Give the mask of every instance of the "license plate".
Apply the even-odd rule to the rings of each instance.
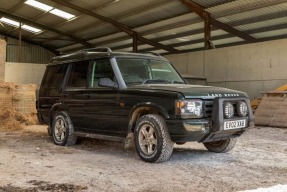
[[[246,127],[246,120],[237,120],[235,121],[228,121],[224,122],[224,129],[226,130],[233,129],[242,128]]]

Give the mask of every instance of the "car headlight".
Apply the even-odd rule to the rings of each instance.
[[[246,103],[247,102],[241,101],[237,104],[237,111],[238,115],[242,117],[246,117],[248,114],[248,107]]]
[[[181,116],[183,118],[198,118],[203,117],[203,101],[199,100],[181,100],[176,102],[177,114]]]

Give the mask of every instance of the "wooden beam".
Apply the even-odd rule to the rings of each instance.
[[[221,22],[213,18],[209,18],[211,19],[211,24],[216,27],[225,31],[241,38],[249,42],[259,42],[259,40],[248,34],[244,32],[238,30],[233,27],[231,27],[231,26]]]
[[[111,19],[103,16],[96,13],[83,8],[76,5],[70,3],[65,0],[50,0],[52,1],[65,6],[69,8],[73,9],[90,16],[104,21],[113,25],[119,29],[119,30],[123,31],[132,37],[137,36],[138,41],[145,43],[158,48],[163,49],[172,53],[174,53],[178,52],[178,50],[174,48],[149,39],[147,39],[140,35],[130,27],[124,24]]]
[[[13,19],[26,24],[31,25],[35,27],[40,28],[40,29],[50,31],[55,33],[58,34],[68,37],[74,40],[74,41],[79,43],[85,46],[86,47],[92,47],[92,44],[91,44],[87,42],[83,39],[74,35],[71,34],[67,32],[61,31],[51,27],[49,27],[45,25],[40,24],[18,16],[2,11],[0,11],[0,15],[5,16],[9,18]]]
[[[209,15],[210,19],[210,22],[213,26],[223,30],[227,32],[235,35],[249,42],[258,42],[258,40],[250,35],[246,33],[236,29],[215,19],[211,17],[209,12],[206,11],[204,7],[190,0],[178,0],[180,1],[187,7],[202,18],[205,19],[205,15]]]

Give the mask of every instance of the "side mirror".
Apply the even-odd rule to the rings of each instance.
[[[99,81],[98,85],[101,87],[106,87],[115,88],[119,87],[117,85],[117,83],[116,83],[109,78],[100,78]]]

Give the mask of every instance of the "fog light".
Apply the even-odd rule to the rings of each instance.
[[[246,103],[247,102],[242,101],[238,103],[237,106],[237,112],[239,116],[243,117],[247,116],[248,112],[248,107]]]
[[[224,114],[225,118],[231,119],[230,118],[234,117],[234,108],[232,104],[233,103],[227,102],[224,104]]]

